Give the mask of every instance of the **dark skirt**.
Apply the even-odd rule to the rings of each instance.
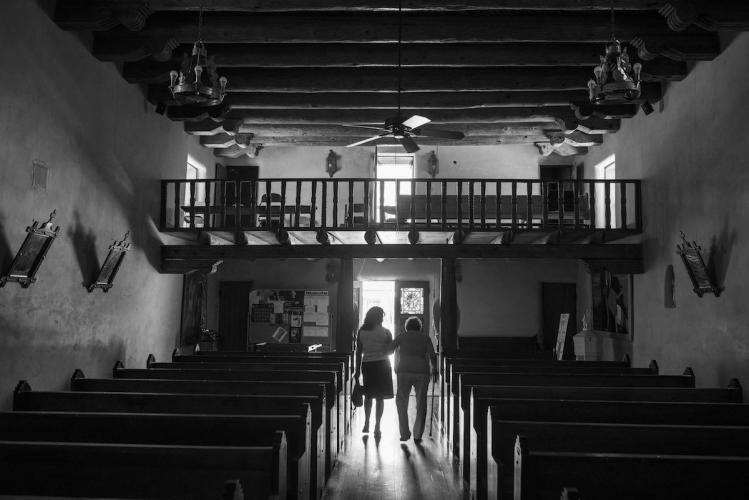
[[[361,368],[363,380],[363,392],[365,396],[378,399],[391,399],[394,397],[392,380],[392,373],[389,359],[375,361],[363,362]]]

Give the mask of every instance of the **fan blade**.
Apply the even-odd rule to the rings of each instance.
[[[361,145],[378,139],[382,137],[388,136],[387,132],[386,134],[377,135],[357,142],[348,145],[345,147],[352,147]]]
[[[403,126],[411,129],[418,128],[430,122],[431,120],[427,118],[417,115],[413,115],[402,123]]]
[[[363,125],[347,124],[338,124],[339,126],[351,128],[357,128],[374,130],[381,131],[387,131],[388,129],[382,127],[368,126]]]
[[[432,127],[422,127],[412,132],[419,136],[440,138],[449,139],[460,140],[464,138],[464,133],[458,131],[454,131],[444,130]]]
[[[413,153],[419,150],[419,147],[411,137],[405,136],[400,139],[401,144],[408,153]]]

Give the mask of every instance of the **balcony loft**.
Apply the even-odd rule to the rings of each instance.
[[[478,258],[580,258],[592,264],[605,262],[626,272],[641,272],[641,185],[639,180],[443,179],[285,179],[234,180],[214,179],[161,181],[160,231],[190,241],[183,245],[166,245],[162,248],[163,272],[180,272],[205,266],[225,258],[314,258],[335,257],[434,258],[447,257]]]

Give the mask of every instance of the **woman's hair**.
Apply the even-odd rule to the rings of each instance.
[[[422,323],[420,319],[416,316],[412,316],[407,319],[405,323],[404,327],[406,331],[420,331],[422,328]]]
[[[361,330],[371,330],[378,326],[382,324],[384,316],[384,311],[381,307],[375,306],[368,310],[365,316],[364,321],[360,329]]]

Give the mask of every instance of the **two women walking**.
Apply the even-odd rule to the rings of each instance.
[[[380,424],[384,408],[384,399],[393,399],[393,391],[389,355],[396,350],[397,395],[396,400],[401,441],[406,441],[412,437],[407,411],[411,388],[415,388],[417,405],[416,418],[413,428],[413,437],[415,442],[421,442],[424,430],[427,410],[427,396],[430,374],[430,365],[432,378],[436,381],[438,371],[436,355],[430,339],[422,330],[421,321],[415,317],[409,318],[405,324],[405,332],[393,340],[391,332],[382,326],[384,311],[379,307],[372,307],[367,313],[356,338],[356,367],[354,376],[358,380],[360,373],[363,377],[365,421],[363,432],[369,432],[370,418],[373,401],[376,407],[376,418],[374,432],[375,438],[381,435]]]

